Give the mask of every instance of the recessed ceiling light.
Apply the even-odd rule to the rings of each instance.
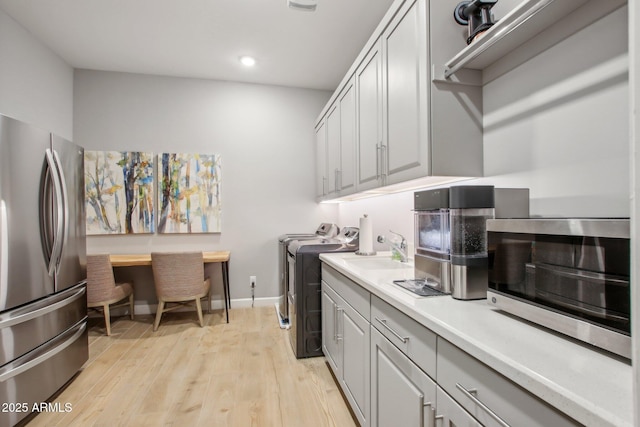
[[[254,58],[250,56],[241,56],[240,58],[240,62],[245,66],[250,67],[254,66],[256,62],[255,58]]]
[[[315,11],[317,6],[317,0],[287,0],[289,8],[296,10],[307,11]]]

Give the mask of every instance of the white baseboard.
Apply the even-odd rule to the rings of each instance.
[[[138,315],[146,315],[150,314],[155,315],[157,308],[157,304],[137,303],[135,305],[135,313]],[[271,306],[278,303],[279,297],[268,297],[266,298],[256,298],[253,302],[253,306],[256,307]],[[241,299],[231,299],[231,308],[245,308],[252,307],[252,298],[243,298]],[[126,307],[122,307],[111,310],[111,315],[120,316],[130,313]],[[224,309],[224,302],[221,300],[214,300],[212,309]],[[89,313],[90,317],[101,317],[102,315],[97,313],[96,311],[91,310]],[[193,308],[185,307],[176,309],[175,311],[188,311],[193,310]],[[207,305],[203,305],[204,310]]]
[[[268,297],[266,298],[256,298],[253,302],[253,306],[255,307],[272,306],[278,302],[279,298],[277,297]],[[234,308],[243,308],[252,307],[252,298],[246,298],[244,299],[239,299],[231,300],[231,306]],[[220,307],[218,308],[223,308],[222,302],[220,300]],[[217,306],[214,302],[214,308]]]

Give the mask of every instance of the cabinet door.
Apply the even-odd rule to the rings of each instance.
[[[337,318],[338,311],[337,296],[333,290],[323,281],[321,285],[322,291],[322,342],[323,352],[336,377],[340,380],[342,367],[342,352],[340,348],[340,341],[338,341]]]
[[[428,175],[428,124],[430,119],[428,105],[428,73],[427,15],[425,0],[416,0],[403,6],[382,35],[383,63],[383,118],[385,143],[382,152],[384,160],[383,165],[387,184]]]
[[[326,121],[323,119],[316,129],[316,197],[321,200],[326,194],[327,183],[326,181],[327,175],[326,140]]]
[[[439,387],[437,387],[437,396],[436,400],[437,404],[436,415],[436,427],[481,427],[482,425],[476,420],[459,405],[445,392]]]
[[[339,104],[337,103],[329,109],[326,120],[326,141],[327,175],[325,192],[329,197],[334,197],[338,191],[338,176],[340,168],[340,145],[341,147],[340,111]]]
[[[372,326],[371,336],[371,426],[433,426],[434,410],[436,400],[436,384],[408,358]]]
[[[357,111],[357,172],[358,176],[357,183],[359,191],[381,186],[380,155],[382,140],[382,62],[380,44],[379,40],[366,56],[356,71]]]
[[[340,170],[338,176],[338,188],[341,195],[350,194],[356,192],[356,187],[355,183],[356,177],[356,97],[355,82],[352,78],[343,91],[339,99],[340,109]]]
[[[369,425],[370,383],[370,323],[349,305],[345,303],[338,307],[341,333],[339,338],[342,342],[343,356],[343,389],[359,422],[362,427]]]

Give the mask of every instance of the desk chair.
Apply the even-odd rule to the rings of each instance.
[[[105,321],[107,335],[111,335],[110,320],[110,305],[113,308],[129,305],[130,309],[130,316],[133,321],[134,317],[134,302],[133,283],[120,283],[116,284],[110,259],[108,254],[87,255],[87,306],[97,310],[102,309]],[[129,301],[113,305],[127,299]]]
[[[210,287],[210,279],[204,277],[204,262],[202,252],[177,252],[159,253],[151,253],[154,283],[158,300],[158,306],[153,331],[157,330],[163,313],[174,309],[180,306],[165,308],[166,303],[177,303],[183,305],[195,303],[200,325],[204,326],[201,303],[201,298],[208,295]],[[208,310],[212,309],[209,304]]]

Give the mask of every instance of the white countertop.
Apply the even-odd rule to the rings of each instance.
[[[413,278],[413,263],[388,262],[383,268],[375,268],[375,262],[365,262],[365,258],[373,260],[384,256],[390,260],[390,253],[380,253],[375,257],[363,257],[350,253],[320,253],[321,260],[377,296],[527,390],[583,424],[591,426],[633,426],[632,391],[632,369],[631,364],[593,349],[568,338],[498,311],[487,304],[486,300],[468,301],[458,301],[448,296],[420,297],[393,284],[392,280]]]

